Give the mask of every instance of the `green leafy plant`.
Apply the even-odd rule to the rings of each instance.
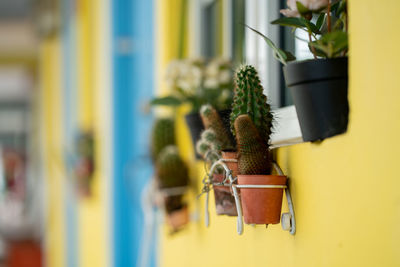
[[[267,98],[263,93],[263,88],[260,83],[257,72],[254,67],[247,65],[241,67],[236,73],[236,83],[234,99],[231,116],[231,128],[236,138],[239,155],[238,163],[239,173],[244,174],[268,174],[271,168],[271,164],[269,160],[269,141],[272,130],[272,122],[273,118],[269,104],[267,102]]]
[[[331,58],[347,56],[348,50],[348,33],[347,0],[338,0],[334,1],[328,0],[287,0],[288,8],[280,11],[285,16],[271,22],[273,24],[283,26],[290,27],[294,30],[302,30],[308,33],[308,46],[315,59],[320,58]],[[262,37],[274,52],[274,56],[284,65],[296,59],[292,54],[279,48],[267,37],[255,29],[247,27]]]
[[[189,59],[173,60],[168,64],[166,72],[166,82],[171,92],[169,95],[155,98],[149,103],[152,105],[160,105],[176,107],[186,103],[190,103],[193,112],[198,112],[201,106],[208,103],[220,110],[228,108],[231,103],[233,94],[231,62],[227,60],[219,58],[215,58],[208,62],[198,59]]]

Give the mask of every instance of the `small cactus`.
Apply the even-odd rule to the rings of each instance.
[[[216,161],[219,159],[220,153],[222,146],[215,132],[212,128],[208,128],[210,129],[207,129],[202,132],[200,140],[196,143],[196,152],[202,156],[209,165],[211,165]],[[219,167],[217,167],[217,173],[222,173],[222,169]]]
[[[175,144],[175,124],[173,119],[171,118],[158,118],[154,123],[151,139],[151,153],[153,161],[156,161],[157,158],[160,153],[166,146]]]
[[[160,188],[167,188],[184,186],[188,185],[189,181],[189,177],[187,165],[185,163],[181,158],[178,151],[177,147],[173,145],[169,145],[163,149],[158,157],[156,166],[157,170],[157,176],[159,180]]]
[[[246,174],[250,175],[259,174],[269,174],[271,169],[271,165],[269,157],[268,149],[268,145],[259,134],[254,124],[251,119],[248,115],[239,115],[235,121],[234,126],[236,133],[239,154],[238,165],[239,170],[240,174]]]
[[[263,88],[260,83],[259,77],[255,68],[249,65],[244,65],[235,73],[235,90],[234,101],[232,107],[232,112],[230,117],[231,123],[231,130],[235,137],[237,134],[234,125],[236,119],[242,114],[246,114],[250,117],[256,128],[261,138],[268,144],[272,126],[272,116],[269,105],[267,102],[267,98],[263,93]]]
[[[196,144],[196,152],[204,158],[207,153],[211,148],[211,145],[209,143],[202,139],[200,139]]]
[[[235,148],[235,145],[230,136],[229,131],[224,125],[217,111],[210,105],[204,105],[201,107],[200,114],[201,118],[205,128],[208,129],[212,129],[215,133],[217,140],[221,147],[217,150],[231,150]]]

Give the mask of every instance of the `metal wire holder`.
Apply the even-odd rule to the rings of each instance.
[[[281,225],[283,230],[287,231],[291,234],[294,235],[296,231],[296,224],[294,211],[293,204],[289,188],[287,182],[287,185],[240,185],[234,184],[236,177],[233,177],[231,171],[225,163],[228,160],[222,159],[218,159],[211,167],[209,171],[208,178],[203,180],[205,190],[202,190],[206,193],[205,204],[205,224],[208,228],[210,224],[209,205],[209,187],[211,184],[221,186],[225,186],[230,187],[235,200],[236,208],[238,216],[237,217],[237,232],[240,236],[243,232],[243,217],[240,198],[238,191],[238,188],[279,188],[285,189],[285,193],[288,204],[289,212],[283,213],[281,217]],[[225,177],[222,183],[213,183],[210,178],[218,166],[224,167],[225,173]],[[279,175],[285,175],[281,169],[278,164],[274,162],[273,166]],[[229,161],[233,161],[231,158]]]

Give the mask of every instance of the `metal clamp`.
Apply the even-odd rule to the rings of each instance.
[[[288,184],[286,185],[238,185],[234,184],[236,178],[232,177],[231,171],[225,163],[226,162],[234,162],[237,160],[231,159],[220,159],[214,163],[211,167],[209,171],[208,180],[204,178],[203,182],[207,190],[202,191],[206,193],[205,204],[205,224],[208,228],[210,224],[209,207],[209,185],[212,184],[212,180],[210,178],[213,173],[218,166],[222,166],[225,171],[225,177],[222,183],[214,184],[220,186],[227,186],[231,187],[231,191],[234,197],[238,216],[237,219],[237,231],[240,236],[243,232],[243,218],[240,197],[237,189],[244,188],[278,188],[285,189],[285,193],[288,204],[289,212],[281,214],[281,225],[283,230],[288,231],[293,235],[295,234],[296,230],[296,225],[293,204]],[[273,162],[273,166],[276,171],[279,175],[285,175],[281,169],[277,163]]]

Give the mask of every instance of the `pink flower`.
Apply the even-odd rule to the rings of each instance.
[[[284,9],[280,10],[280,14],[281,12],[284,16],[291,17],[299,17],[300,15],[298,9],[297,11],[297,6],[296,2],[299,2],[309,10],[311,11],[315,11],[320,10],[327,6],[329,2],[329,0],[287,0],[287,3],[288,9]]]

